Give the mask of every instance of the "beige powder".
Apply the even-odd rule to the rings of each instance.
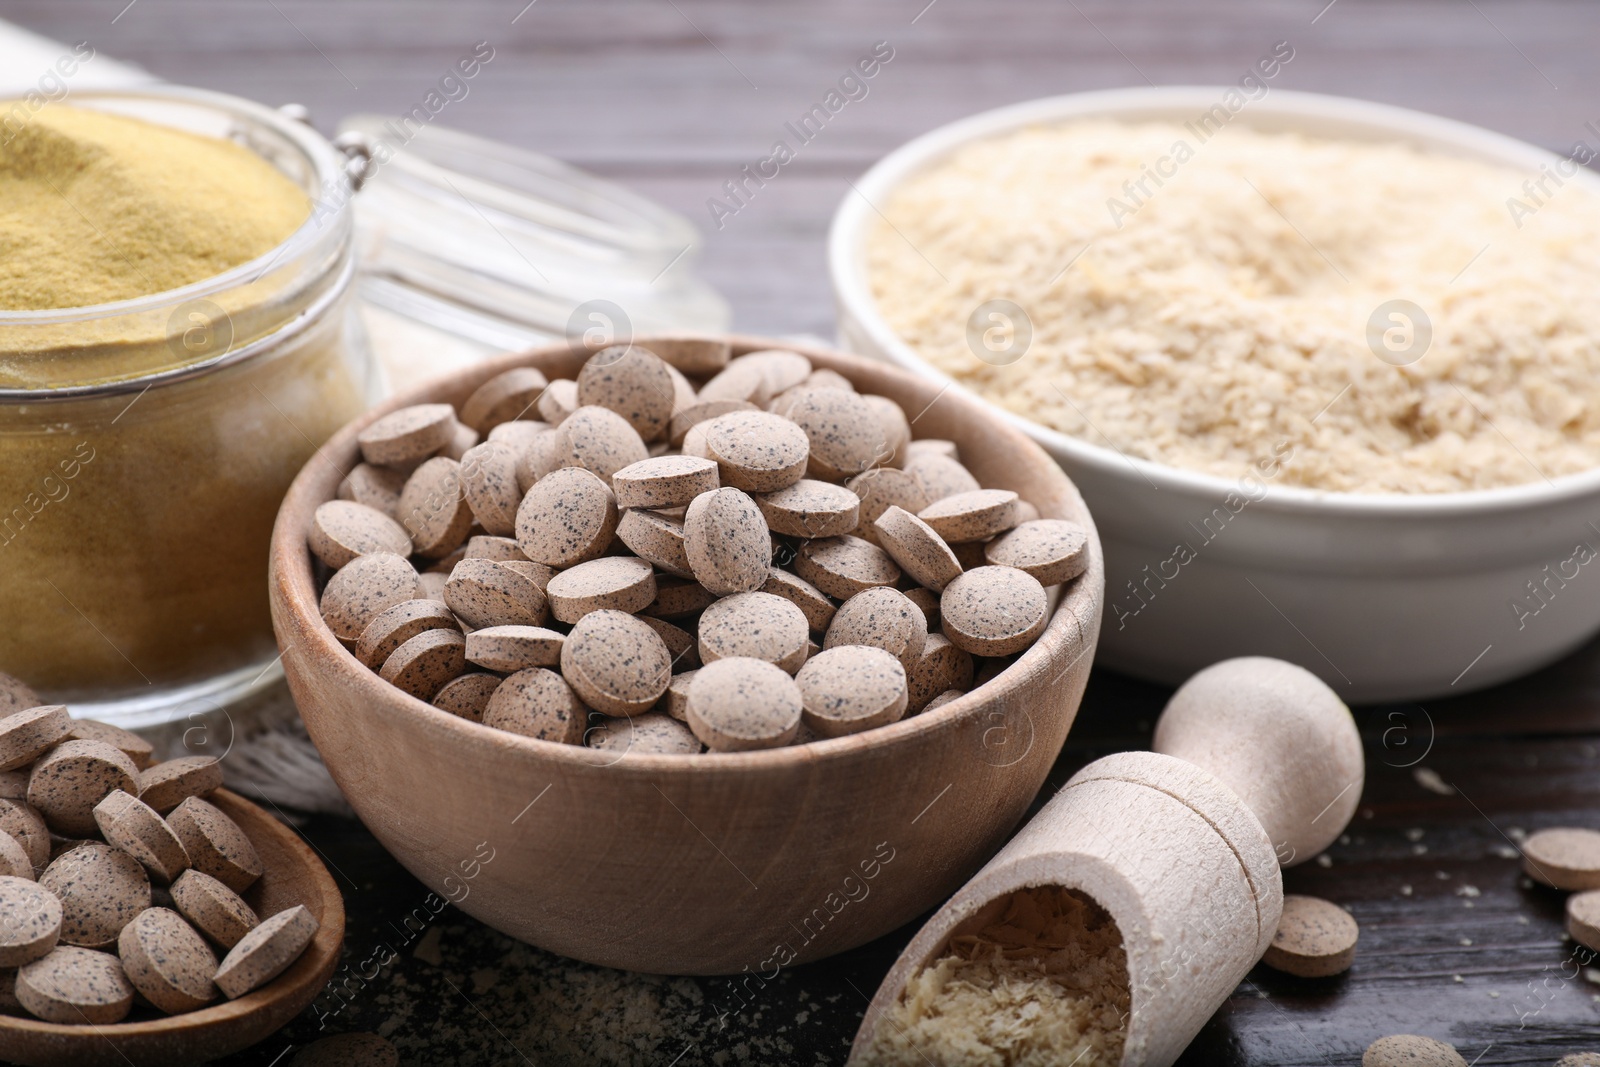
[[[908,181],[889,201],[867,248],[870,283],[888,324],[935,365],[1001,405],[1071,435],[1136,456],[1235,479],[1285,441],[1294,448],[1281,482],[1340,491],[1443,492],[1534,482],[1600,465],[1600,201],[1593,187],[1547,182],[1542,207],[1522,187],[1542,175],[1429,154],[1397,144],[1357,144],[1227,127],[1203,142],[1182,125],[1085,122],[1024,131],[974,144]],[[1017,302],[1032,319],[1032,344],[1020,361],[998,368],[976,358],[966,341],[967,318],[980,303],[998,298]],[[1418,362],[1399,368],[1380,360],[1367,345],[1367,322],[1379,305],[1396,298],[1416,302],[1432,320],[1432,345]],[[1123,187],[1159,165],[1171,175],[1135,199]],[[1178,163],[1180,140],[1193,155]]]
[[[999,918],[976,934],[954,937],[943,955],[911,978],[901,999],[877,1029],[875,1044],[853,1067],[1041,1067],[1115,1065],[1121,1060],[1130,998],[1124,951],[1118,929],[1104,910],[1075,892],[1055,887],[1043,887],[1014,893]]]

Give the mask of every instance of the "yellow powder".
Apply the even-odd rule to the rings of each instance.
[[[874,1045],[851,1067],[1092,1067],[1117,1064],[1121,1060],[1130,998],[1124,948],[1116,925],[1102,908],[1075,892],[1054,886],[1014,893],[999,918],[975,934],[953,937],[944,955],[912,977],[900,1001],[879,1025]]]
[[[352,326],[354,291],[339,291],[348,249],[328,230],[331,248],[280,256],[271,272],[208,294],[205,338],[227,337],[232,347],[190,346],[195,308],[178,303],[111,315],[66,314],[43,324],[0,313],[0,388],[40,390],[138,379],[264,341],[255,353],[187,378],[45,403],[0,403],[0,620],[0,667],[62,703],[144,697],[237,671],[254,678],[276,652],[265,590],[270,530],[288,484],[324,440],[364,407],[369,357]],[[0,310],[76,307],[151,295],[209,279],[280,247],[308,217],[309,201],[295,184],[242,146],[113,115],[51,104],[0,147]]]
[[[261,158],[240,145],[98,111],[51,104],[0,147],[0,310],[35,310],[94,305],[162,292],[206,280],[275,249],[309,216],[309,201],[300,188]]]

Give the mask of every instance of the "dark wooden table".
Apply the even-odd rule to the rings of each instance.
[[[325,129],[349,112],[408,110],[474,41],[489,41],[496,57],[440,122],[547,152],[627,183],[688,215],[707,231],[701,269],[733,301],[736,325],[752,331],[834,333],[823,251],[825,227],[848,182],[888,149],[934,126],[983,109],[1041,95],[1122,85],[1231,82],[1279,40],[1296,51],[1275,86],[1360,96],[1441,113],[1565,151],[1600,114],[1600,6],[1576,0],[1239,0],[1225,3],[1029,0],[761,3],[676,0],[407,3],[247,0],[3,0],[0,15],[61,40],[83,40],[174,81],[309,107]],[[1600,1048],[1600,970],[1562,940],[1561,895],[1526,884],[1514,854],[1520,832],[1600,818],[1600,645],[1512,686],[1446,703],[1361,710],[1370,777],[1350,833],[1319,862],[1288,871],[1286,887],[1340,901],[1362,922],[1361,954],[1346,978],[1295,981],[1258,968],[1218,1014],[1183,1061],[1194,1064],[1350,1064],[1380,1034],[1414,1031],[1449,1039],[1475,1064],[1552,1064],[1563,1052]],[[637,976],[575,964],[505,938],[450,909],[422,923],[428,896],[357,824],[319,816],[302,827],[345,884],[350,917],[347,968],[321,1007],[231,1063],[266,1065],[327,1032],[378,1030],[416,1064],[840,1064],[866,1001],[913,927],[824,963],[785,971],[745,1013],[718,1019],[714,1005],[728,1001],[725,981]],[[880,40],[895,50],[865,99],[852,103],[739,213],[714,230],[705,202]],[[1144,745],[1166,692],[1099,671],[1052,784],[1104,752]]]

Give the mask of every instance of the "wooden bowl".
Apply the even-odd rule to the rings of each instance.
[[[1074,487],[1042,450],[976,404],[879,362],[779,341],[735,337],[734,352],[787,347],[904,407],[918,437],[951,439],[982,484],[1017,490],[1046,516],[1074,518],[1090,529],[1092,562],[1087,573],[1066,586],[1043,637],[997,678],[940,709],[865,733],[785,749],[703,756],[625,755],[529,739],[457,718],[384,683],[343,648],[322,621],[305,534],[315,507],[334,496],[342,474],[356,462],[358,430],[385,412],[420,402],[462,402],[479,384],[512,367],[531,365],[554,377],[574,377],[584,357],[565,346],[497,359],[391,400],[339,432],[297,477],[280,511],[272,543],[270,595],[285,671],[308,730],[344,794],[372,832],[423,883],[497,930],[557,953],[602,965],[658,974],[748,974],[739,987],[757,988],[781,967],[828,956],[882,935],[941,902],[1002,844],[1023,815],[1059,752],[1082,695],[1101,618],[1104,577],[1092,522]]]
[[[320,924],[312,943],[290,968],[267,985],[237,1000],[224,1000],[196,1012],[102,1026],[54,1024],[27,1017],[0,1015],[0,1059],[33,1067],[162,1067],[209,1062],[253,1045],[279,1029],[305,1009],[327,984],[338,965],[344,934],[344,907],[339,889],[310,847],[293,831],[255,805],[224,789],[207,798],[244,830],[261,857],[266,872],[244,896],[262,918],[303,903]]]

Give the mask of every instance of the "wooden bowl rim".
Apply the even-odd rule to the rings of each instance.
[[[360,676],[357,685],[372,689],[375,700],[392,705],[464,740],[517,749],[577,766],[612,767],[648,775],[666,773],[698,776],[767,771],[785,766],[849,759],[867,751],[910,743],[927,734],[951,729],[1020,689],[1028,678],[1062,661],[1057,676],[1096,647],[1098,634],[1084,634],[1078,620],[1098,617],[1102,555],[1097,532],[1086,506],[1068,476],[1035,442],[972,400],[955,391],[941,391],[938,396],[966,408],[972,420],[1034,456],[1044,476],[1064,483],[1066,500],[1076,501],[1090,540],[1091,568],[1061,595],[1044,633],[1013,663],[994,678],[940,708],[867,731],[780,748],[716,754],[715,760],[684,754],[611,753],[586,747],[527,737],[477,723],[445,711],[385,683],[344,648],[322,620],[312,577],[312,562],[305,534],[311,511],[334,495],[315,491],[316,483],[327,478],[323,463],[339,470],[334,454],[355,454],[355,436],[373,421],[399,408],[434,401],[439,393],[470,379],[480,384],[495,375],[546,357],[571,357],[581,352],[565,342],[500,356],[442,375],[387,399],[342,427],[298,473],[280,508],[272,536],[270,581],[325,666]],[[891,364],[809,344],[755,335],[726,334],[735,355],[777,347],[843,367],[847,378],[853,368],[900,379],[915,388],[926,389],[927,381]],[[289,654],[282,626],[275,620],[280,646]],[[648,348],[652,336],[634,337],[633,342]]]
[[[107,1042],[116,1047],[116,1041],[176,1036],[199,1027],[211,1028],[233,1025],[282,1001],[303,994],[308,985],[325,986],[333,966],[342,952],[345,923],[343,897],[329,872],[298,833],[243,797],[226,789],[219,789],[207,798],[235,820],[254,839],[256,831],[271,836],[309,873],[309,887],[322,906],[322,917],[313,940],[288,969],[265,985],[235,1000],[225,999],[199,1010],[145,1020],[102,1025],[53,1023],[23,1015],[0,1015],[0,1035],[7,1031],[27,1034],[31,1039],[48,1039],[64,1045],[82,1041]]]

